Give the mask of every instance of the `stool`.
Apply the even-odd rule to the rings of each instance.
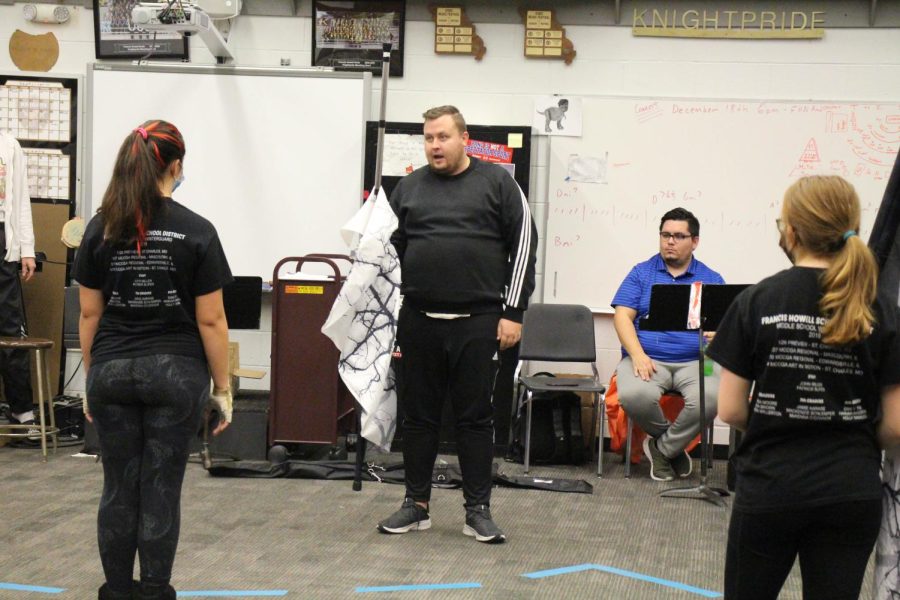
[[[45,356],[45,351],[53,347],[53,342],[47,339],[32,337],[0,337],[0,350],[29,350],[34,352],[37,372],[37,386],[36,393],[39,410],[39,425],[11,424],[2,426],[2,429],[14,430],[19,429],[27,430],[37,428],[40,432],[43,461],[47,462],[47,437],[51,436],[53,443],[53,449],[56,453],[59,428],[56,425],[51,396],[49,392],[49,378],[48,367]],[[8,432],[0,433],[0,437],[23,438],[28,436],[27,431],[23,433]],[[49,426],[48,422],[47,411],[49,411]]]

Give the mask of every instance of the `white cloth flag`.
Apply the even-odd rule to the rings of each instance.
[[[400,304],[400,288],[401,276],[399,258],[389,238],[399,224],[383,189],[379,189],[342,229],[342,234],[351,250],[352,266],[322,330],[335,344],[340,351],[339,372],[342,379],[361,407],[362,436],[384,451],[388,451],[395,432],[397,409],[395,382],[390,366]]]

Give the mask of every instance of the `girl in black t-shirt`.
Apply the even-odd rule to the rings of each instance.
[[[74,278],[81,284],[79,333],[87,379],[85,415],[97,428],[104,471],[104,486],[98,513],[98,541],[106,582],[99,590],[99,599],[176,599],[170,581],[179,532],[179,504],[190,439],[197,432],[208,403],[219,410],[220,421],[213,434],[221,432],[231,420],[231,396],[228,371],[228,332],[221,289],[232,277],[215,229],[209,222],[169,198],[183,177],[184,140],[175,125],[160,120],[148,121],[130,133],[121,146],[98,214],[89,222],[74,266]],[[140,559],[140,582],[131,581],[136,554]]]
[[[805,599],[857,599],[867,563],[879,530],[881,510],[879,468],[882,448],[900,444],[900,338],[896,306],[879,303],[876,297],[877,267],[873,256],[859,236],[860,204],[854,188],[839,176],[816,176],[799,179],[786,191],[779,225],[781,247],[795,266],[766,279],[742,293],[727,312],[707,353],[722,366],[718,405],[720,419],[745,433],[734,457],[737,480],[726,553],[725,597],[729,600],[775,599],[798,556]]]

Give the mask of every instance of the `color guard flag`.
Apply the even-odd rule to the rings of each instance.
[[[397,412],[395,380],[391,368],[391,355],[394,343],[400,304],[401,263],[389,238],[399,224],[383,189],[379,189],[342,229],[342,234],[351,250],[352,266],[322,330],[335,344],[340,351],[339,372],[342,379],[361,407],[362,436],[384,451],[388,451],[395,432]]]

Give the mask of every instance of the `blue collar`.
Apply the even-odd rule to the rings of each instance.
[[[659,271],[668,273],[667,265],[662,258],[659,252],[655,257],[655,268]],[[686,271],[677,277],[681,277],[687,275],[695,275],[696,268],[698,263],[697,259],[692,255],[691,261]]]

